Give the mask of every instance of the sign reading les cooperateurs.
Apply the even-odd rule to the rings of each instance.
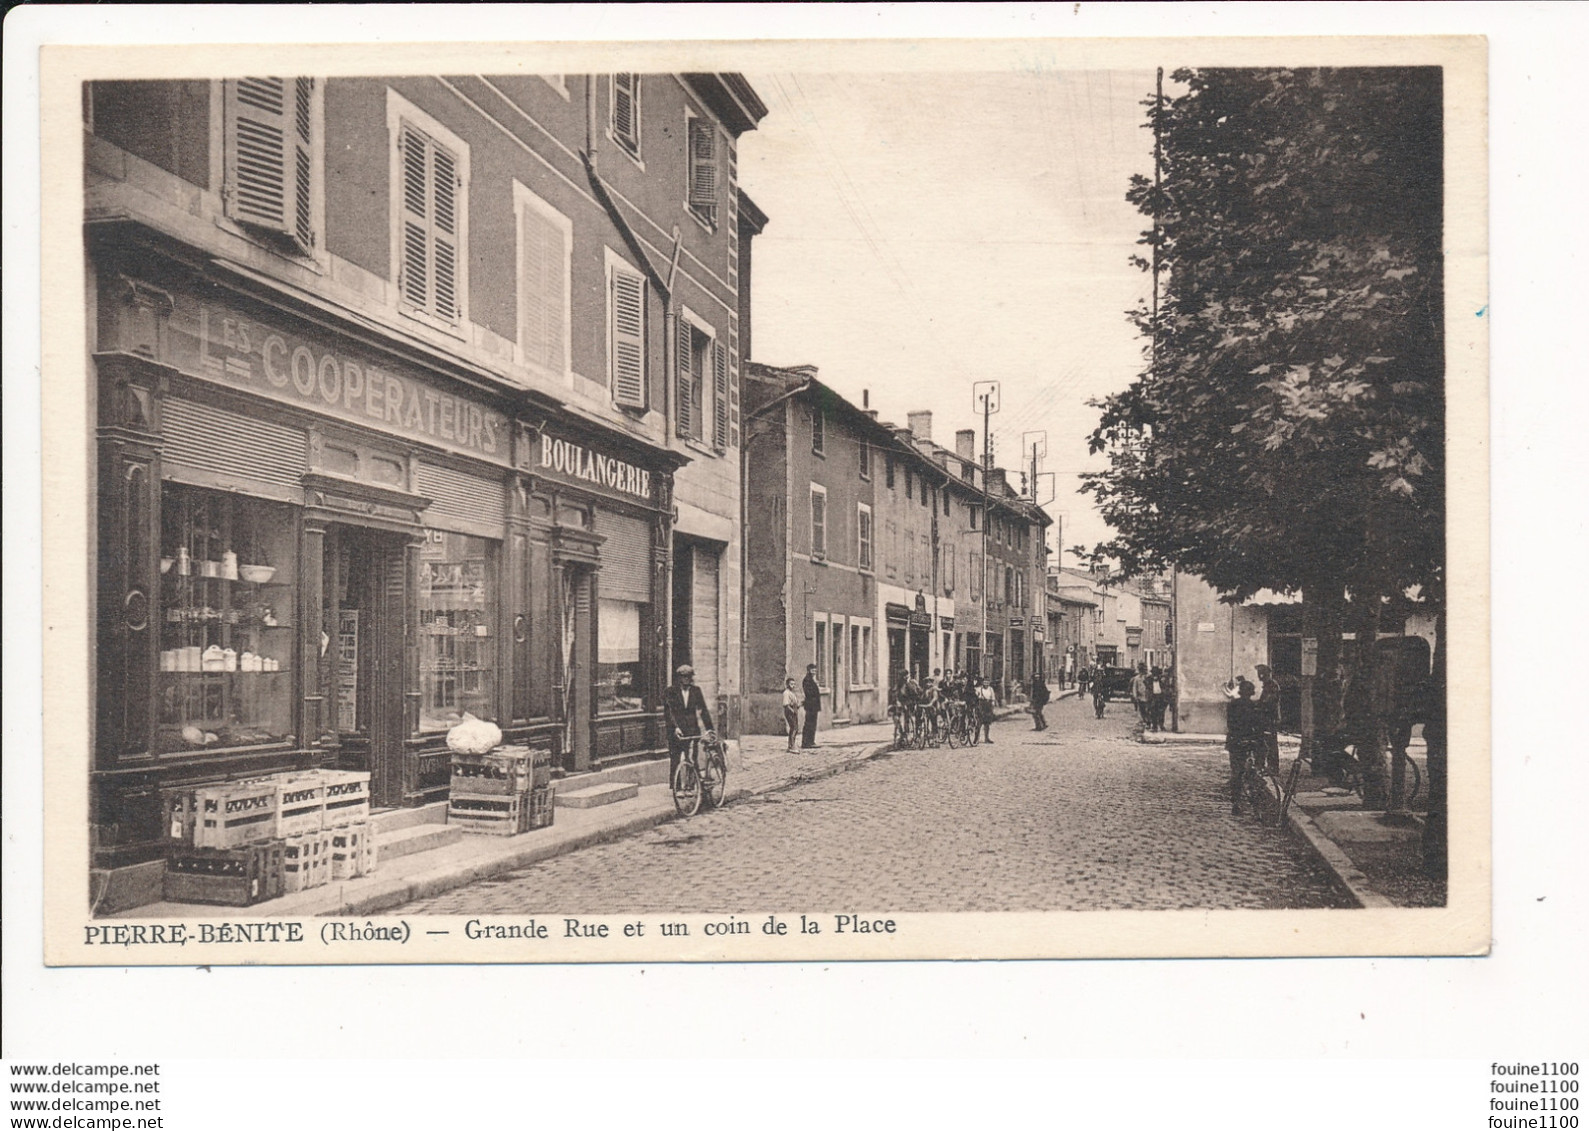
[[[483,404],[448,391],[442,383],[419,375],[412,367],[396,365],[331,334],[302,334],[275,323],[241,316],[237,311],[178,291],[173,296],[174,304],[168,327],[168,362],[187,373],[306,409],[453,451],[503,464],[510,460],[511,439],[508,418]]]

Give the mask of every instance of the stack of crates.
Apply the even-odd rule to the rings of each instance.
[[[374,827],[370,820],[370,773],[312,769],[166,792],[162,800],[162,823],[170,841],[164,897],[174,901],[218,903],[240,906],[374,872],[377,860]]]
[[[550,751],[510,745],[485,754],[453,753],[448,815],[448,823],[458,825],[467,832],[490,835],[511,836],[550,824]]]

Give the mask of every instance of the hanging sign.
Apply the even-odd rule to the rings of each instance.
[[[1301,675],[1306,677],[1317,676],[1318,638],[1304,637],[1301,641]]]

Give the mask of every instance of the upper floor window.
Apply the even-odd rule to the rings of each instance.
[[[825,487],[811,483],[810,490],[811,537],[811,557],[818,559],[826,558],[827,550],[827,495]]]
[[[869,443],[863,439],[859,444],[859,474],[861,478],[869,480],[871,476],[871,449]]]
[[[957,550],[952,543],[946,546],[946,552],[943,556],[942,561],[943,574],[942,581],[944,591],[946,595],[952,596],[956,585]]]
[[[709,229],[715,230],[718,222],[719,176],[719,164],[716,126],[712,120],[691,114],[687,116],[688,171],[687,204],[690,212]]]
[[[727,451],[729,416],[729,360],[726,346],[717,339],[713,329],[686,312],[679,319],[679,344],[678,435],[711,446],[719,452]]]
[[[824,414],[820,405],[813,404],[812,409],[812,450],[814,454],[825,455],[825,427]]]
[[[637,159],[641,153],[641,75],[633,73],[612,75],[610,134],[614,141]]]
[[[951,510],[950,504],[951,500],[951,496],[946,483],[942,491],[942,495],[943,513],[946,517],[950,516]]]
[[[316,226],[318,167],[315,159],[317,121],[315,80],[311,78],[258,77],[230,80],[223,83],[225,127],[223,198],[227,215],[239,224],[283,242],[298,254],[311,255],[317,243]]]
[[[977,531],[979,526],[981,507],[973,505],[967,508],[967,512],[969,517],[969,529],[972,531]]]
[[[904,489],[907,501],[914,496],[914,478],[912,469],[908,466],[905,468]]]
[[[872,512],[870,506],[861,502],[857,507],[857,567],[862,570],[869,570],[873,569],[872,536]]]
[[[885,458],[885,484],[887,488],[891,490],[895,488],[895,463],[892,457],[890,456]]]
[[[647,283],[645,277],[609,251],[607,260],[608,282],[607,322],[608,338],[608,377],[614,403],[623,407],[645,409],[648,404],[646,371]]]
[[[465,319],[469,158],[468,148],[439,123],[392,91],[388,91],[388,124],[393,143],[393,260],[397,267],[397,287],[401,310],[455,329]]]
[[[561,379],[569,370],[569,346],[572,225],[569,219],[515,180],[513,187],[517,223],[518,263],[518,348],[521,362]]]

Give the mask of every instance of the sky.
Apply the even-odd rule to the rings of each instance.
[[[821,379],[858,404],[865,389],[883,418],[904,425],[908,411],[932,410],[934,440],[950,448],[958,428],[982,429],[971,383],[989,379],[1001,382],[1002,406],[990,422],[997,463],[1015,469],[1024,433],[1046,432],[1046,454],[1038,470],[1056,473],[1057,497],[1045,509],[1063,520],[1064,545],[1092,544],[1110,535],[1088,496],[1076,493],[1078,472],[1105,466],[1085,448],[1098,413],[1085,402],[1125,387],[1141,369],[1143,344],[1124,313],[1149,297],[1149,277],[1128,263],[1146,221],[1124,198],[1132,173],[1152,173],[1152,140],[1140,102],[1154,91],[1153,71],[1057,71],[1037,66],[999,73],[746,74],[769,109],[758,129],[740,140],[740,184],[771,220],[753,246],[753,355],[762,363],[817,365]]]

